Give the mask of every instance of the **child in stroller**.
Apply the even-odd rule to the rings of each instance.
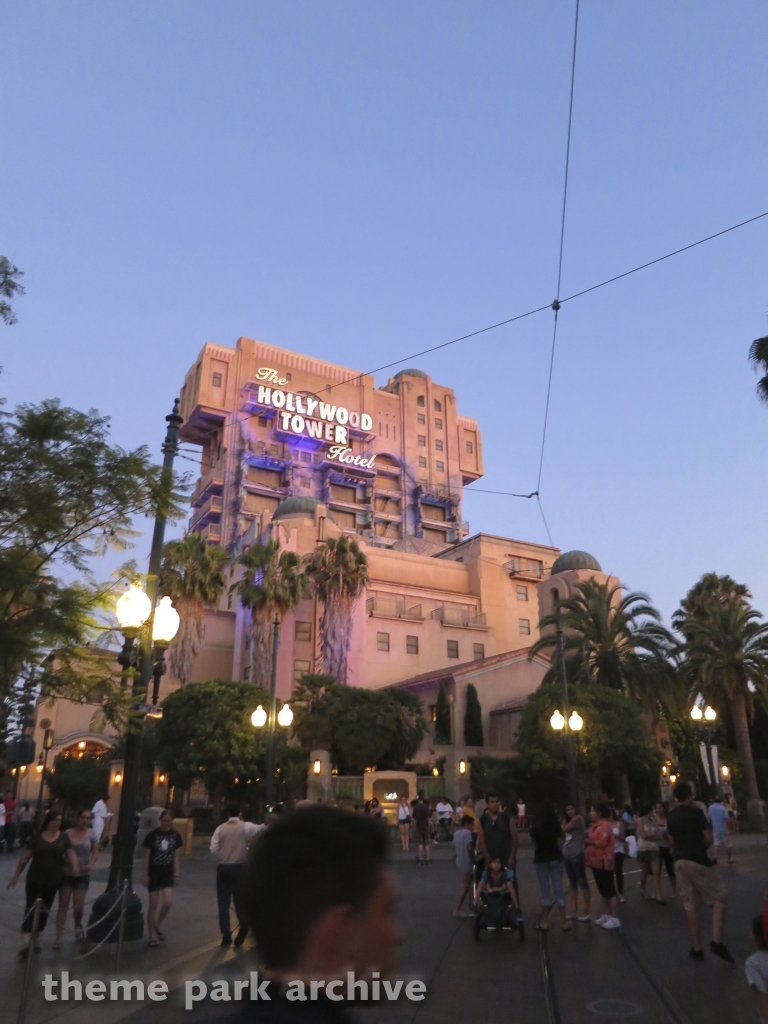
[[[474,937],[479,940],[482,929],[505,930],[518,930],[522,941],[524,941],[524,925],[514,887],[514,873],[511,869],[503,867],[501,859],[496,856],[485,871],[476,889],[476,913],[474,925]]]

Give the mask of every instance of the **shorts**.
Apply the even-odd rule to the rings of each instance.
[[[65,878],[61,884],[61,888],[70,888],[74,891],[87,891],[90,883],[90,874],[84,874],[76,877]]]
[[[173,865],[161,867],[154,867],[150,866],[148,883],[147,887],[149,892],[170,888],[174,888],[174,874]]]
[[[660,861],[660,853],[658,849],[653,850],[639,850],[637,854],[637,859],[642,863],[650,865],[656,862]]]
[[[589,889],[589,885],[586,873],[585,862],[585,856],[583,852],[573,857],[564,857],[563,862],[571,891],[577,891],[579,888],[585,891]]]
[[[420,825],[422,824],[417,824],[415,828],[415,840],[417,845],[429,845],[430,840],[429,829],[429,824]]]
[[[715,867],[703,865],[689,860],[681,860],[675,861],[676,875],[679,894],[684,908],[688,911],[696,910],[702,901],[711,906],[717,904],[725,904],[725,892]]]
[[[714,833],[713,837],[714,841],[714,845],[716,849],[720,849],[724,848],[728,850],[732,849],[732,843],[730,833],[726,831],[721,833]]]
[[[609,869],[592,868],[593,874],[598,891],[603,898],[608,899],[616,897],[616,891],[613,871]]]

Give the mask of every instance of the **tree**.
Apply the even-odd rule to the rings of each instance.
[[[388,692],[392,705],[392,712],[395,719],[395,728],[392,740],[382,756],[378,760],[379,766],[383,769],[398,770],[411,759],[419,748],[423,737],[428,733],[423,714],[423,705],[421,699],[414,694],[402,689],[393,689]]]
[[[438,692],[437,699],[435,717],[435,743],[439,745],[448,744],[452,744],[452,728],[450,707],[444,683],[441,681]]]
[[[466,694],[466,704],[464,720],[464,737],[466,745],[477,746],[484,746],[484,741],[481,706],[476,688],[471,682],[467,687]]]
[[[736,744],[742,764],[751,818],[761,817],[761,806],[749,731],[749,721],[754,709],[754,692],[766,703],[768,699],[768,624],[761,621],[762,615],[748,604],[746,587],[733,588],[728,577],[719,589],[711,587],[691,591],[675,617],[675,624],[684,637],[682,672],[692,698],[699,692],[716,708],[726,703],[730,708]]]
[[[0,317],[8,326],[17,323],[17,318],[9,302],[4,300],[12,299],[17,295],[25,295],[25,289],[20,279],[25,275],[4,256],[0,256],[0,306]]]
[[[251,609],[252,621],[251,678],[257,685],[269,686],[271,668],[272,646],[271,619],[277,614],[281,619],[304,598],[308,587],[308,577],[299,571],[300,557],[292,551],[281,551],[278,540],[270,540],[265,544],[258,542],[245,550],[235,561],[245,569],[242,579],[229,588],[237,592],[242,605]]]
[[[294,688],[291,699],[291,706],[294,713],[292,732],[308,754],[314,749],[331,750],[333,739],[333,730],[330,711],[330,695],[336,680],[331,676],[307,673],[301,676]]]
[[[768,335],[754,340],[750,347],[749,358],[754,367],[755,371],[762,374],[757,384],[756,389],[758,397],[761,402],[768,403]]]
[[[671,634],[661,623],[659,614],[643,593],[632,592],[621,598],[621,587],[594,579],[578,582],[573,597],[559,601],[554,612],[542,618],[539,625],[542,635],[531,648],[529,660],[542,651],[548,651],[554,660],[543,681],[548,682],[557,679],[557,636],[553,628],[560,622],[564,635],[564,647],[568,677],[573,683],[603,686],[621,692],[649,711],[656,713],[656,702],[674,700],[678,682],[669,658],[675,646]]]
[[[321,625],[323,662],[326,673],[335,677],[339,684],[347,685],[347,665],[353,625],[352,612],[355,602],[369,583],[366,557],[356,542],[343,535],[337,539],[329,539],[319,545],[307,561],[306,571],[313,583],[317,597],[324,604]]]
[[[160,594],[171,597],[180,617],[179,630],[169,652],[171,673],[184,686],[191,680],[196,660],[203,643],[203,614],[205,605],[216,605],[223,591],[226,580],[222,570],[229,557],[227,552],[218,547],[206,544],[200,533],[186,533],[182,539],[166,542],[160,580]]]
[[[161,507],[170,518],[180,517],[183,493],[176,479],[170,489],[162,482],[160,468],[152,464],[145,446],[130,452],[109,444],[108,420],[93,411],[84,414],[61,406],[54,400],[18,407],[13,415],[0,414],[0,696],[5,695],[26,666],[36,665],[50,649],[82,650],[104,630],[98,615],[112,603],[111,587],[97,585],[86,570],[91,556],[127,547],[135,535],[130,528],[134,516],[153,516]],[[74,570],[82,575],[70,583],[66,578]]]
[[[52,772],[47,776],[46,783],[52,797],[62,801],[66,809],[76,814],[80,809],[91,808],[97,799],[107,792],[109,779],[109,758],[113,755],[106,753],[100,754],[86,753],[81,757],[58,755],[55,760]]]

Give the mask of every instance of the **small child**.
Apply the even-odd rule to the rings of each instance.
[[[514,890],[514,873],[511,869],[503,867],[500,857],[495,857],[483,874],[481,881],[477,887],[476,896],[478,901],[482,892],[492,895],[508,894],[513,907],[518,911],[518,904],[516,894]]]
[[[453,842],[457,867],[462,874],[461,889],[452,915],[456,917],[462,916],[462,908],[470,888],[474,864],[474,838],[472,830],[473,818],[468,815],[462,815],[460,826],[454,834]]]
[[[753,988],[756,997],[758,1010],[762,1024],[768,1024],[768,944],[766,940],[763,915],[753,917],[752,926],[752,935],[757,951],[748,957],[746,961],[746,975],[748,984]]]

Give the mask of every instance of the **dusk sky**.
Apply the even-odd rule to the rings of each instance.
[[[243,335],[364,371],[399,358],[456,390],[460,412],[478,418],[484,439],[485,488],[528,493],[536,487],[552,329],[550,310],[417,360],[409,354],[553,301],[556,286],[574,11],[573,2],[223,2],[37,3],[7,0],[2,7],[2,128],[0,251],[25,271],[26,296],[15,301],[19,324],[0,328],[0,392],[10,406],[50,398],[110,415],[116,443],[159,450],[169,410],[189,367],[206,340],[232,346]],[[758,403],[747,355],[751,340],[768,332],[768,217],[562,307],[541,496],[555,545],[587,550],[630,588],[647,591],[666,618],[704,570],[728,573],[751,587],[757,607],[768,613],[768,408]],[[768,209],[768,7],[763,3],[583,2],[580,19],[562,292],[565,296]],[[547,542],[536,502],[468,493],[463,509],[473,531]],[[133,552],[145,567],[149,537]]]

